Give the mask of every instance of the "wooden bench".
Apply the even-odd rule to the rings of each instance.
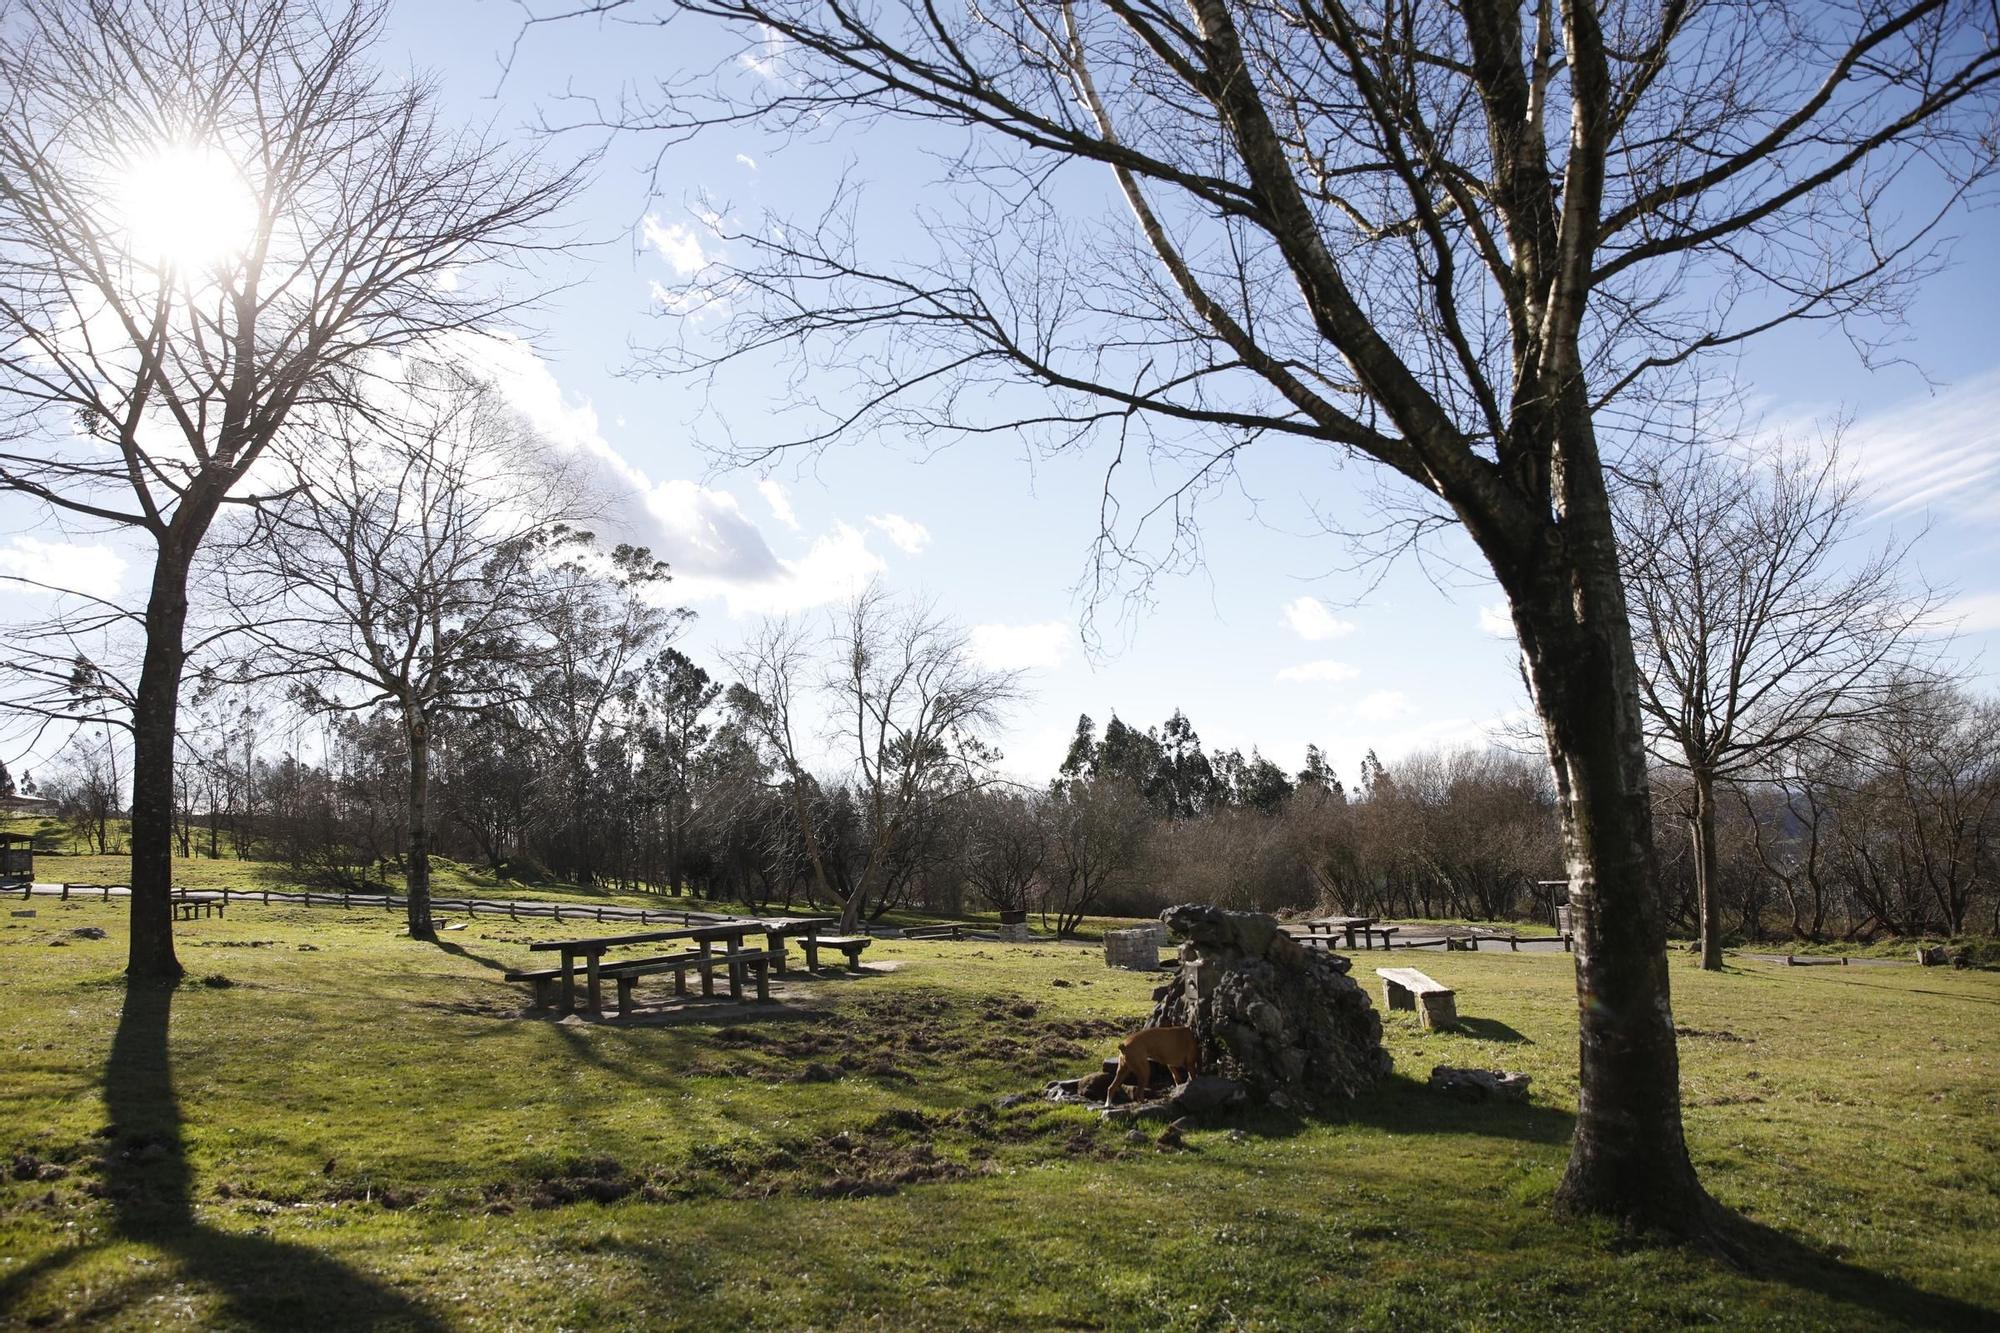
[[[817,971],[819,966],[817,959],[818,950],[822,948],[834,949],[845,954],[847,971],[860,972],[860,955],[873,941],[867,937],[858,936],[852,937],[825,936],[800,940],[801,947],[806,954],[808,971]]]
[[[188,920],[203,916],[221,916],[226,911],[221,895],[195,895],[176,895],[172,900],[173,913],[176,920]]]
[[[694,969],[700,973],[704,995],[713,995],[713,974],[718,967],[726,967],[731,1000],[742,1000],[746,977],[754,981],[758,1001],[769,1001],[769,970],[776,958],[776,950],[736,950],[726,952],[694,952],[609,964],[601,968],[601,974],[615,981],[619,1017],[629,1017],[633,1008],[633,995],[637,980],[642,976],[671,972],[674,978],[676,995],[686,995],[686,972]]]
[[[948,938],[954,940],[962,940],[962,926],[956,923],[913,926],[903,930],[903,938],[919,940]]]
[[[1377,968],[1377,973],[1383,980],[1384,1004],[1388,1010],[1420,1010],[1422,1026],[1430,1031],[1456,1027],[1455,992],[1414,968]]]
[[[506,981],[530,981],[534,987],[533,1008],[547,1008],[553,1001],[558,984],[564,976],[565,969],[558,967],[553,968],[509,971],[503,975]]]

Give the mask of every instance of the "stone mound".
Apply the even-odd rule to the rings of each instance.
[[[1203,1072],[1233,1078],[1253,1095],[1282,1103],[1325,1106],[1354,1098],[1390,1072],[1391,1060],[1381,1041],[1381,1020],[1364,989],[1347,975],[1351,963],[1345,958],[1299,945],[1269,915],[1191,904],[1166,909],[1160,918],[1182,946],[1178,975],[1156,990],[1150,1026],[1183,1025],[1193,1028],[1201,1041]]]

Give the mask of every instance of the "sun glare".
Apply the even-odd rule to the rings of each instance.
[[[212,149],[190,145],[171,145],[134,162],[122,183],[120,210],[130,252],[142,261],[185,272],[206,270],[226,261],[249,242],[258,221],[258,205],[252,191],[228,159]]]

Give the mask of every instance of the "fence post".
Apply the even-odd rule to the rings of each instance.
[[[69,897],[70,884],[67,882],[63,882],[61,887],[60,896],[60,900],[67,901]]]

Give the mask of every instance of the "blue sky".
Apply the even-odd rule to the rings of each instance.
[[[1426,743],[1472,740],[1525,707],[1510,639],[1492,629],[1499,596],[1462,543],[1445,542],[1440,563],[1356,572],[1352,550],[1316,528],[1315,511],[1359,523],[1374,476],[1363,464],[1337,469],[1298,450],[1247,457],[1240,493],[1216,497],[1204,511],[1202,568],[1159,584],[1141,615],[1099,612],[1104,652],[1087,654],[1077,634],[1105,455],[1029,460],[1021,447],[996,440],[924,460],[903,440],[876,440],[779,465],[770,475],[713,469],[718,414],[741,440],[776,439],[783,432],[753,384],[733,383],[726,403],[710,404],[696,385],[627,376],[633,349],[668,333],[655,293],[716,248],[702,213],[754,224],[765,210],[805,216],[822,208],[843,171],[867,182],[865,219],[887,247],[936,199],[932,165],[893,129],[789,144],[746,128],[670,149],[646,140],[612,140],[576,220],[600,244],[563,274],[573,284],[541,314],[534,347],[509,350],[505,380],[541,426],[570,447],[594,452],[632,497],[633,535],[673,563],[697,620],[684,647],[714,671],[749,619],[771,609],[818,615],[856,580],[877,573],[894,588],[932,597],[968,625],[996,664],[1031,667],[1034,696],[1002,741],[1013,769],[1043,776],[1057,763],[1079,712],[1148,726],[1182,707],[1210,748],[1255,745],[1290,769],[1316,741],[1350,782],[1367,748],[1390,758]],[[1881,532],[1931,525],[1915,551],[1924,576],[1953,588],[1968,627],[1956,648],[1990,690],[2000,623],[2000,343],[1991,330],[2000,290],[1994,214],[1959,219],[1958,264],[1917,299],[1901,364],[1868,371],[1835,330],[1796,326],[1753,346],[1737,372],[1770,423],[1852,414],[1854,459],[1875,492]],[[383,58],[437,74],[449,107],[512,137],[540,118],[567,119],[564,89],[607,95],[682,67],[704,69],[733,50],[685,23],[655,31],[580,20],[530,30],[502,77],[521,11],[503,0],[425,0],[398,8]],[[0,511],[0,566],[18,572],[51,563],[113,579],[103,556],[35,545],[63,540],[12,506]],[[596,146],[582,134],[556,141],[557,152]]]

